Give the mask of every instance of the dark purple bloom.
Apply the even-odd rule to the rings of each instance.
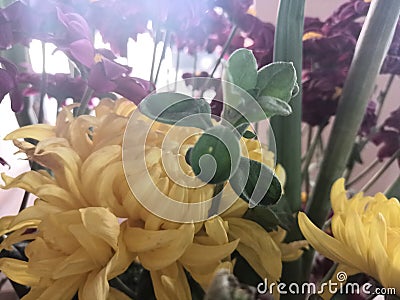
[[[114,92],[124,97],[138,105],[151,91],[155,90],[154,86],[150,84],[150,82],[137,78],[131,77],[125,76],[127,77],[121,77],[114,81],[116,85]]]
[[[302,104],[303,110],[303,121],[312,126],[325,126],[328,124],[330,117],[336,113],[337,105],[339,99],[341,95],[341,90],[343,83],[343,79],[345,76],[341,73],[332,72],[331,70],[318,69],[314,71],[310,70],[311,71],[305,70],[303,73],[303,77],[302,81],[303,87],[303,100]]]
[[[303,121],[312,126],[325,126],[329,123],[329,118],[335,114],[341,90],[344,84],[351,61],[354,54],[355,47],[362,25],[354,21],[356,17],[350,17],[350,13],[343,6],[329,18],[324,23],[316,18],[305,18],[305,24],[303,40]],[[354,9],[354,3],[350,5],[354,14],[358,16]]]
[[[22,96],[20,92],[17,80],[17,76],[18,72],[17,67],[13,63],[8,60],[4,58],[0,57],[0,64],[4,67],[0,69],[0,103],[4,97],[8,94],[10,95],[11,103],[11,107],[14,112],[18,112],[22,110],[24,104]]]
[[[372,101],[369,101],[364,117],[359,130],[358,135],[365,137],[369,136],[371,132],[371,130],[375,127],[377,123],[376,106],[376,102]]]
[[[372,140],[375,145],[382,145],[378,152],[377,156],[381,160],[388,157],[392,157],[400,148],[400,107],[391,113],[389,117],[385,121],[380,131],[376,133]],[[400,165],[400,158],[399,160],[398,160]]]
[[[361,17],[366,16],[370,5],[370,3],[363,0],[351,0],[341,5],[326,21],[326,26],[332,28],[332,30],[336,30],[338,27],[342,28],[346,26],[350,23],[352,23]]]
[[[20,1],[16,1],[3,9],[0,9],[0,48],[4,49],[8,48],[17,43],[21,43],[27,46],[31,38],[26,30],[27,26],[26,25],[27,20],[29,20],[29,7],[24,3]]]
[[[129,73],[130,73],[130,68],[117,63],[97,53],[95,60],[97,61],[91,66],[88,81],[88,86],[94,90],[99,93],[104,93],[112,91],[118,86],[114,81]]]
[[[86,87],[86,82],[80,77],[73,78],[68,74],[59,73],[55,74],[47,74],[46,79],[46,86],[44,87],[47,95],[50,97],[57,99],[58,103],[63,103],[66,99],[70,98],[77,102],[79,102],[83,95]],[[23,73],[18,76],[18,80],[20,83],[29,84],[29,86],[22,92],[26,96],[34,94],[39,94],[41,89],[42,83],[41,84],[42,74],[32,73]]]

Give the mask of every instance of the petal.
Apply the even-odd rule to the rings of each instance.
[[[93,262],[98,268],[106,265],[109,260],[113,254],[112,248],[104,240],[97,237],[88,232],[84,226],[80,224],[75,224],[67,226],[69,230],[79,243],[81,247],[82,247],[92,256],[90,256]]]
[[[46,300],[50,299],[55,300],[70,300],[75,294],[82,280],[82,276],[72,276],[70,277],[66,277],[55,281],[50,285],[41,293],[39,298],[36,294],[29,295],[31,294],[29,293],[20,300]]]
[[[99,238],[110,245],[114,249],[118,249],[118,239],[120,231],[120,228],[117,217],[108,210],[109,209],[98,207],[92,207],[88,208],[80,209],[81,216],[83,224],[88,232],[94,236]]]
[[[55,269],[53,269],[53,274],[52,279],[59,279],[63,277],[67,277],[73,275],[85,274],[90,271],[95,267],[90,256],[83,248],[79,248],[71,255],[64,259],[57,265]]]
[[[103,299],[107,299],[109,290],[109,284],[107,279],[106,268],[104,268],[99,271],[94,271],[89,274],[82,288],[79,289],[79,299],[82,300]]]
[[[211,237],[218,245],[222,245],[228,243],[228,238],[223,219],[221,217],[217,216],[204,222],[205,227],[207,235]]]
[[[334,184],[332,186],[330,196],[332,207],[335,213],[338,212],[343,211],[343,210],[348,199],[347,199],[345,187],[345,182],[344,178],[339,178],[341,179],[336,180]]]
[[[300,212],[298,215],[298,221],[301,231],[307,240],[312,246],[312,247],[323,255],[332,260],[339,263],[344,264],[355,269],[359,270],[363,270],[363,263],[361,258],[354,254],[350,249],[350,245],[346,245],[322,231],[313,224],[304,213]]]
[[[14,131],[7,135],[4,139],[7,140],[11,140],[21,138],[31,138],[39,141],[50,138],[55,137],[55,130],[54,126],[49,125],[45,124],[37,124],[35,125],[30,125],[22,127]]]
[[[38,284],[40,278],[29,273],[28,263],[20,260],[8,258],[0,258],[0,269],[7,277],[16,282],[20,284],[30,286]]]
[[[69,50],[71,54],[76,60],[84,65],[89,68],[94,64],[94,49],[93,45],[89,40],[85,39],[81,39],[71,43],[69,46]]]
[[[200,284],[201,287],[205,290],[207,290],[215,277],[217,272],[220,270],[228,270],[229,274],[233,272],[233,263],[229,261],[225,261],[220,263],[215,263],[208,265],[191,266],[185,265],[185,269],[187,269],[188,270],[195,281]]]
[[[281,249],[282,261],[283,261],[287,262],[296,260],[301,257],[303,253],[303,249],[308,249],[309,247],[308,242],[305,240],[299,240],[294,242],[286,243],[280,243],[279,245],[280,251]]]
[[[152,280],[156,297],[157,299],[174,300],[186,300],[191,299],[191,294],[190,289],[184,270],[180,264],[175,263],[157,271],[151,271],[150,273]]]
[[[114,288],[110,288],[110,289],[107,300],[131,300],[131,298],[122,292]]]
[[[124,240],[124,233],[127,228],[127,220],[121,224],[121,228],[120,230],[121,234],[119,235],[118,244],[118,248],[114,255],[110,260],[107,266],[107,277],[109,280],[125,272],[131,264],[136,257],[136,255],[128,250]]]
[[[176,261],[181,257],[193,240],[194,232],[194,224],[184,224],[177,230],[172,229],[168,230],[152,231],[139,228],[127,228],[124,235],[128,249],[133,252],[137,252],[141,263],[147,269],[151,271],[161,269],[171,264]]]
[[[250,265],[258,274],[262,278],[267,278],[273,282],[277,281],[280,277],[282,269],[281,256],[280,250],[272,238],[263,228],[253,221],[237,218],[228,218],[229,226],[229,237],[236,239],[241,239],[237,249],[240,254],[245,258]]]
[[[189,246],[185,252],[180,259],[180,262],[185,265],[195,266],[208,265],[212,263],[218,263],[222,260],[230,256],[231,253],[237,249],[239,243],[239,239],[222,245],[203,245],[195,243]],[[207,255],[203,254],[207,253]]]

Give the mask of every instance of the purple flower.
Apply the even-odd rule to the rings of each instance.
[[[58,73],[56,74],[47,74],[46,79],[46,83],[45,90],[48,96],[57,99],[58,103],[63,103],[66,99],[71,98],[77,102],[81,99],[84,93],[86,86],[86,82],[80,77],[73,78],[68,74]],[[23,92],[24,95],[27,96],[35,94],[39,94],[41,89],[41,85],[42,74],[32,73],[23,73],[18,76],[18,80],[20,83],[29,84],[29,85]]]
[[[23,108],[24,102],[18,86],[17,77],[18,72],[17,68],[13,63],[8,60],[4,58],[0,57],[0,64],[4,67],[0,69],[0,103],[8,93],[10,95],[11,103],[11,107],[14,112],[20,112]]]
[[[389,117],[385,121],[380,131],[374,135],[372,140],[375,145],[382,145],[378,152],[377,156],[381,160],[388,157],[392,157],[400,148],[400,107],[391,113]],[[399,163],[400,166],[400,159],[398,159]]]
[[[105,57],[100,54],[97,54],[94,59],[93,63],[90,69],[88,80],[88,86],[94,90],[99,93],[104,93],[112,91],[118,86],[114,81],[131,72],[129,68],[113,61]]]
[[[151,91],[155,90],[155,86],[146,81],[142,79],[131,77],[125,76],[127,77],[121,77],[114,81],[116,85],[114,92],[124,97],[138,105]]]
[[[302,80],[303,88],[303,98],[302,102],[303,112],[302,120],[312,126],[325,126],[328,124],[330,117],[336,113],[337,105],[339,98],[340,98],[344,75],[340,71],[337,73],[331,70],[318,69],[316,70],[304,70]]]
[[[305,18],[305,25],[303,39],[303,121],[312,126],[325,126],[329,123],[329,118],[335,114],[342,87],[343,87],[354,52],[358,36],[361,29],[361,24],[357,23],[349,14],[342,11],[345,8],[340,8],[337,12],[332,15],[327,21],[323,22],[316,18]]]
[[[26,25],[28,20],[30,19],[29,14],[29,7],[24,3],[20,1],[16,1],[3,9],[0,9],[0,48],[6,49],[17,43],[21,43],[27,46],[31,38],[26,31],[27,27]]]
[[[341,5],[326,21],[326,26],[330,27],[335,31],[338,27],[342,28],[355,21],[359,18],[366,15],[369,9],[370,3],[363,0],[351,0]]]
[[[373,101],[369,101],[364,117],[359,130],[358,133],[359,136],[366,137],[370,135],[372,129],[376,126],[377,122],[376,108],[377,104]]]

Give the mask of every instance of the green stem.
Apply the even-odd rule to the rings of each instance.
[[[390,198],[393,197],[400,199],[400,175],[393,183],[385,192],[386,196]]]
[[[94,92],[95,91],[88,86],[87,85],[85,92],[83,96],[79,107],[77,111],[76,116],[79,116],[85,113],[86,110],[90,99],[91,99]]]
[[[164,61],[165,57],[166,50],[168,46],[169,38],[170,35],[168,30],[167,32],[166,30],[164,38],[162,51],[160,59],[157,70],[154,82],[155,86],[157,83],[161,68],[162,62]]]
[[[296,97],[289,102],[293,112],[289,117],[282,117],[276,116],[271,119],[272,130],[275,136],[277,161],[286,169],[288,174],[285,189],[285,197],[292,212],[300,211],[301,207],[301,101],[302,97],[301,86],[302,60],[302,45],[304,18],[304,12],[305,0],[281,0],[279,6],[274,45],[274,61],[280,61],[293,62],[297,76],[297,80],[300,90]],[[294,282],[300,283],[308,280],[304,276],[303,268],[301,260],[284,264],[281,281],[287,284]],[[292,228],[285,240],[290,241],[299,239],[302,236],[297,225]],[[291,295],[281,295],[282,299],[302,299],[301,295],[297,296]]]
[[[305,174],[308,173],[308,169],[314,155],[315,150],[317,145],[319,141],[319,138],[323,130],[323,127],[319,125],[318,130],[310,146],[305,158],[304,165],[302,172],[302,178],[304,178]]]
[[[174,93],[177,89],[177,85],[178,73],[180,65],[180,51],[181,50],[177,49],[177,56],[175,68],[175,72],[174,87]]]
[[[150,83],[154,83],[153,80],[154,73],[155,63],[157,48],[159,32],[158,30],[155,31],[154,40],[153,38],[154,42],[152,57],[151,69],[150,76],[150,80],[149,78]]]
[[[361,191],[366,192],[382,175],[390,166],[395,160],[399,158],[400,154],[400,150],[398,150],[382,167],[382,168],[378,170],[370,180],[365,184],[363,188],[361,188]]]
[[[47,84],[46,63],[46,54],[45,43],[41,41],[42,51],[42,71],[40,87],[39,109],[38,118],[38,123],[43,123],[44,119],[44,99],[46,94]]]
[[[355,52],[339,103],[335,120],[328,144],[320,170],[312,197],[308,203],[307,209],[309,217],[319,228],[324,224],[330,209],[329,195],[331,187],[335,180],[342,175],[349,157],[369,99],[376,79],[393,37],[400,11],[400,0],[374,0],[370,7],[356,47]],[[305,258],[308,273],[311,267],[313,252],[309,251]]]
[[[30,192],[26,191],[25,190],[24,195],[22,201],[20,205],[19,212],[20,212],[26,208],[30,194]]]
[[[379,107],[378,108],[377,117],[378,119],[382,111],[383,105],[386,99],[388,93],[391,87],[393,82],[396,75],[395,74],[391,74],[385,86],[384,90],[381,91],[378,98]]]
[[[348,188],[355,184],[356,183],[363,178],[379,164],[379,159],[376,158],[372,163],[368,166],[360,173],[353,179],[346,184],[346,188]]]
[[[136,299],[135,298],[134,292],[118,277],[116,277],[110,280],[110,285],[115,288],[122,292],[132,299]]]
[[[223,57],[225,54],[235,34],[237,29],[237,25],[235,24],[232,28],[229,36],[227,40],[224,45],[223,49],[210,75],[210,76],[212,79],[221,62]]]
[[[380,91],[377,101],[379,105],[378,110],[376,114],[378,121],[382,111],[382,109],[388,93],[391,87],[393,82],[396,75],[392,74],[391,74],[386,84],[384,89]],[[354,150],[357,151],[361,154],[367,144],[375,134],[375,133],[380,131],[380,127],[374,127],[368,135],[368,136],[360,138],[353,146],[359,148]],[[343,177],[345,177],[346,181],[347,182],[353,170],[356,163],[351,157],[350,157],[345,171]]]
[[[304,10],[305,0],[292,1],[288,0],[281,0],[279,6],[277,25],[275,34],[274,57],[274,61],[284,61],[293,62],[297,75],[297,79],[300,89],[298,95],[290,102],[293,112],[289,117],[272,117],[271,122],[276,141],[277,153],[277,161],[288,171],[288,175],[286,184],[285,191],[290,207],[293,212],[300,210],[301,206],[301,96],[302,48],[302,44],[304,17]]]

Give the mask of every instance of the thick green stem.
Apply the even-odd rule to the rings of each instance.
[[[331,187],[335,180],[342,175],[350,154],[370,96],[383,61],[392,40],[400,12],[400,0],[376,0],[372,3],[355,49],[354,57],[343,89],[343,93],[338,106],[336,117],[322,164],[313,194],[307,206],[308,217],[319,227],[323,226],[330,209],[329,195]],[[310,268],[312,259],[312,251],[308,252],[306,265]]]
[[[289,117],[272,117],[271,122],[272,128],[275,136],[277,161],[285,168],[288,174],[285,189],[285,195],[291,210],[294,212],[300,210],[301,206],[301,100],[302,96],[301,89],[302,56],[302,44],[304,17],[304,10],[305,0],[280,0],[274,46],[274,61],[280,61],[293,62],[297,76],[297,82],[300,88],[299,92],[295,98],[291,100],[290,105],[293,112]],[[288,284],[292,282],[301,282],[305,281],[302,271],[302,262],[299,260],[294,262],[284,264],[281,281]],[[287,235],[287,240],[294,240],[299,239],[301,235],[297,226]],[[281,299],[302,299],[301,295],[297,296],[291,295],[282,295]]]
[[[272,127],[275,136],[277,149],[277,160],[286,169],[288,174],[285,188],[285,192],[291,208],[293,212],[300,210],[301,204],[301,94],[301,88],[299,94],[290,102],[293,112],[289,117],[273,117],[271,120]],[[289,0],[281,0],[280,2],[275,36],[274,57],[274,61],[284,61],[293,62],[296,70],[298,83],[301,87],[302,56],[302,43],[304,16],[304,0],[291,1]]]

